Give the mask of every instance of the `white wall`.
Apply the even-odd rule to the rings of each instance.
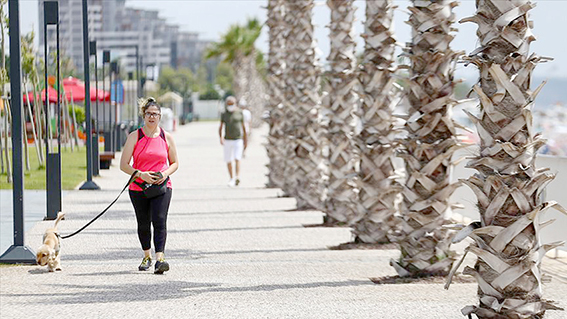
[[[202,120],[220,119],[221,110],[223,106],[222,101],[218,100],[203,100],[193,99],[193,114],[194,118],[199,115],[199,119]]]

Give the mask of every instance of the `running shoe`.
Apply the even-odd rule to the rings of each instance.
[[[144,257],[141,263],[138,268],[140,272],[141,271],[145,271],[149,269],[152,265],[152,261],[150,256],[146,256],[148,257]]]
[[[238,186],[240,182],[239,178],[236,178],[235,182],[235,186]]]
[[[230,179],[229,183],[228,181],[228,185],[229,187],[233,187],[237,184],[236,183],[235,179]]]
[[[161,259],[156,262],[155,267],[154,274],[163,274],[164,272],[169,270],[169,264],[163,259]]]

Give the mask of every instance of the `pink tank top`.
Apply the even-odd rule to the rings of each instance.
[[[168,152],[169,148],[166,139],[164,130],[160,128],[160,136],[153,138],[145,136],[141,127],[138,131],[138,140],[134,148],[133,155],[134,162],[133,163],[133,168],[142,171],[153,171],[151,172],[159,171],[161,172],[165,170],[169,167],[168,156]],[[134,183],[130,183],[129,189],[135,191],[143,191],[140,187]],[[167,188],[172,188],[171,177],[167,183]],[[139,183],[144,183],[143,179],[139,178],[135,181]]]

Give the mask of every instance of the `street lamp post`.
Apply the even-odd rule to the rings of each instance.
[[[95,127],[93,137],[93,173],[96,177],[100,175],[100,165],[99,146],[98,141],[99,143],[99,103],[98,80],[98,67],[97,48],[96,41],[90,41],[90,55],[94,55],[95,67],[95,90],[96,94],[95,103],[95,115],[94,121]]]
[[[24,207],[23,203],[24,189],[23,160],[22,148],[23,142],[23,120],[22,107],[20,41],[19,8],[19,4],[18,0],[9,0],[9,14],[10,58],[10,74],[11,102],[13,122],[12,127],[12,141],[13,149],[12,153],[13,165],[13,208],[14,242],[0,258],[0,263],[15,263],[36,264],[35,255],[31,249],[24,245]]]
[[[115,62],[110,62],[109,74],[109,78],[110,88],[109,87],[110,94],[110,98],[109,117],[110,121],[109,122],[109,134],[110,138],[111,152],[116,153],[115,136],[116,118],[113,111],[116,106],[116,92],[114,87],[114,106],[112,100],[113,94],[112,96],[113,90],[113,79],[114,79],[113,75],[115,74],[114,69],[117,63]]]
[[[132,126],[129,128],[132,130],[134,125],[136,121],[136,98],[132,98],[133,92],[130,92],[131,91],[133,79],[134,78],[133,76],[134,72],[128,72],[128,89],[127,91],[129,92],[128,97],[128,103],[130,104],[131,110],[129,110],[129,119],[131,124],[132,122]],[[136,85],[136,91],[137,89],[137,82]]]
[[[143,96],[142,91],[143,84],[142,79],[140,67],[141,68],[143,64],[143,58],[140,54],[139,52],[140,50],[139,45],[135,44],[137,45],[116,45],[110,46],[110,48],[115,49],[134,48],[135,50],[136,66],[135,65],[137,84],[136,91],[136,95],[138,99],[142,97]],[[142,122],[142,121],[141,117],[135,117],[137,118],[136,122],[136,126],[140,126]]]
[[[141,92],[142,92],[141,85],[140,63],[139,47],[140,46],[136,45],[135,44],[136,54],[136,77],[137,81],[136,92],[137,99],[135,101],[135,110],[137,105],[137,100],[142,97]],[[139,128],[142,124],[140,116],[136,116],[136,123]]]
[[[104,151],[107,152],[112,152],[110,132],[106,130],[107,125],[106,120],[106,100],[103,100],[103,125],[104,147]],[[105,90],[105,86],[106,83],[105,78],[105,64],[110,63],[110,51],[108,50],[104,50],[103,53],[102,75],[103,79],[103,93]],[[110,100],[109,103],[111,103]],[[110,118],[109,121],[110,123]]]
[[[140,71],[141,73],[143,69],[144,70],[143,73],[144,74],[140,73],[140,93],[141,97],[145,96],[145,93],[144,88],[146,79],[145,76],[145,71],[143,59],[143,56],[141,56],[140,59]],[[139,122],[141,127],[143,120],[140,114],[139,118]]]
[[[118,62],[111,62],[111,74],[114,73],[114,97],[115,101],[114,108],[114,117],[115,115],[114,121],[115,125],[114,130],[114,151],[121,151],[121,136],[120,132],[122,128],[118,121],[119,117],[119,105],[120,99],[118,82],[120,77],[119,76],[120,72]]]
[[[87,153],[86,157],[87,165],[87,181],[78,189],[83,190],[98,190],[101,188],[92,180],[93,174],[93,144],[92,142],[93,138],[92,133],[93,133],[91,117],[92,118],[90,99],[90,73],[89,56],[90,58],[89,50],[88,27],[88,5],[86,0],[82,0],[83,26],[83,51],[84,65],[85,87],[85,102],[86,124],[86,135]]]
[[[61,211],[62,207],[61,188],[62,190],[61,179],[61,109],[60,104],[61,100],[60,87],[60,57],[59,44],[60,46],[59,10],[58,1],[44,1],[44,52],[45,100],[46,131],[49,132],[51,127],[50,122],[49,92],[48,75],[48,52],[47,29],[48,25],[56,25],[56,74],[57,94],[56,114],[57,120],[57,152],[50,152],[50,146],[49,135],[47,132],[45,137],[46,143],[46,181],[47,207],[46,220],[52,220],[56,219],[57,213]]]

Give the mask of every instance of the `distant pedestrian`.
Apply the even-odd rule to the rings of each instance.
[[[173,138],[169,133],[159,127],[161,115],[161,107],[152,97],[140,101],[140,114],[144,119],[143,127],[129,134],[123,149],[120,164],[121,171],[131,175],[136,171],[137,180],[129,186],[130,198],[136,213],[138,237],[144,253],[144,258],[138,268],[141,271],[147,270],[152,266],[151,251],[151,243],[152,237],[151,228],[153,224],[153,238],[156,262],[154,273],[159,274],[169,270],[169,264],[163,259],[167,233],[167,216],[172,194],[172,187],[170,177],[178,168],[178,160],[176,148]],[[149,184],[164,185],[165,182],[166,188],[165,193],[149,198],[141,187]]]
[[[226,106],[225,111],[221,116],[219,131],[220,142],[224,147],[224,159],[227,164],[230,178],[228,185],[231,187],[239,185],[240,181],[239,172],[240,174],[240,161],[242,158],[242,154],[247,146],[247,133],[242,113],[236,104],[236,98],[230,95],[226,100]],[[235,170],[233,175],[233,161],[234,161]],[[224,136],[223,133],[223,126],[224,128]]]
[[[161,114],[160,127],[164,129],[167,132],[173,132],[174,128],[174,114],[171,108],[166,107],[162,107],[161,110]]]
[[[242,112],[245,129],[248,138],[249,137],[251,136],[251,131],[250,126],[252,118],[252,116],[251,112],[248,108],[248,104],[244,98],[241,98],[239,102],[239,106]],[[242,156],[244,159],[245,155],[245,151],[244,149]]]
[[[248,136],[250,136],[251,132],[250,126],[252,118],[252,115],[247,103],[245,99],[241,99],[239,102],[239,106],[242,112],[243,116],[244,123],[246,130]]]

